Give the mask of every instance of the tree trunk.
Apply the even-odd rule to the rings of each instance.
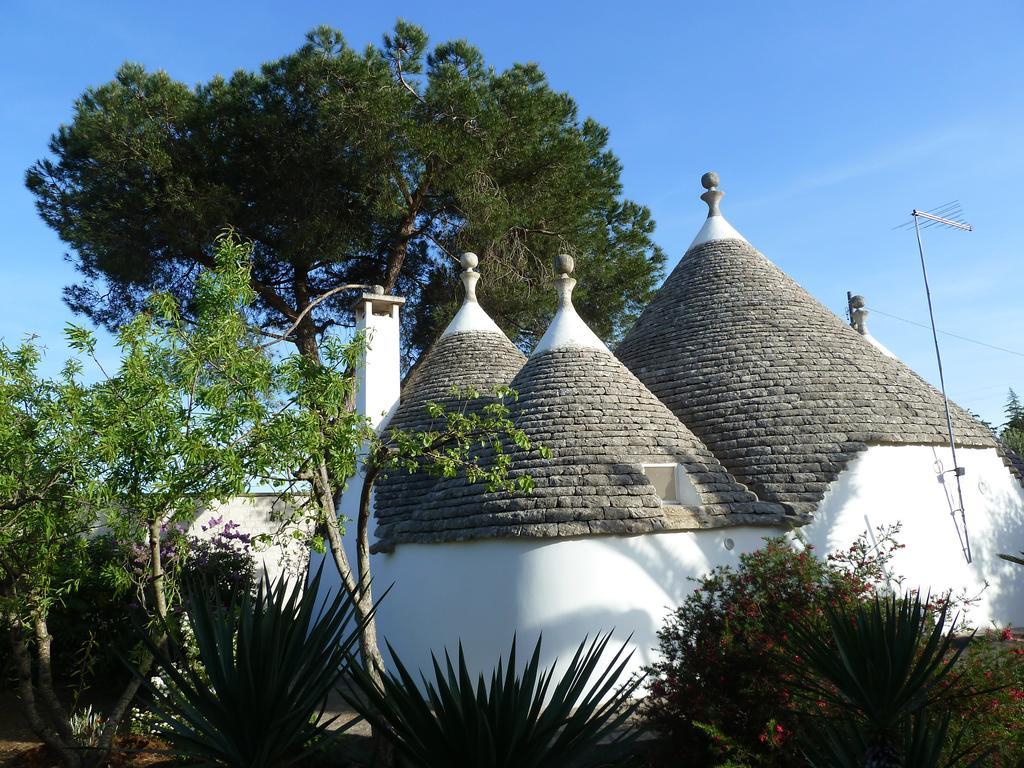
[[[150,570],[150,578],[154,595],[154,605],[160,620],[166,621],[168,614],[168,610],[165,592],[165,579],[161,557],[161,522],[159,518],[154,516],[149,522]]]
[[[375,684],[381,685],[380,672],[384,667],[376,636],[375,623],[372,613],[373,603],[369,589],[364,590],[360,587],[364,580],[362,569],[357,583],[344,549],[332,490],[325,461],[321,461],[318,481],[314,483],[324,514],[324,522],[332,554],[332,558],[342,580],[343,585],[355,602],[356,614],[364,626],[360,634],[360,653]],[[368,581],[369,573],[367,569],[365,577]]]
[[[140,664],[136,675],[132,676],[109,712],[105,723],[101,731],[95,756],[89,764],[97,764],[104,759],[111,749],[115,735],[123,719],[142,684],[143,678],[147,677],[154,661],[152,655],[147,653]],[[148,523],[148,541],[150,549],[150,578],[154,595],[154,605],[161,622],[166,622],[168,615],[168,609],[165,591],[165,575],[162,567],[161,546],[161,523],[159,517],[154,516]],[[168,638],[165,631],[160,631],[155,639],[157,646],[163,646]]]
[[[357,563],[359,574],[360,596],[371,611],[373,606],[368,530],[371,513],[370,505],[373,485],[380,470],[375,464],[369,463],[366,468],[360,495],[357,529]],[[364,630],[364,643],[367,647],[363,657],[367,659],[367,669],[373,681],[379,688],[383,688],[381,677],[384,673],[384,664],[380,653],[376,633],[375,620],[372,615]],[[395,764],[396,758],[394,746],[384,728],[372,728],[373,746],[373,768],[392,768]],[[367,651],[373,656],[366,656]],[[374,659],[371,665],[369,658]]]
[[[416,229],[416,223],[432,181],[433,175],[433,166],[429,164],[426,169],[417,189],[406,201],[408,206],[394,238],[388,257],[383,286],[386,293],[393,291],[396,285],[402,269],[410,241]]]
[[[373,484],[379,470],[373,463],[369,463],[366,468],[360,495],[357,529],[357,563],[359,579],[360,600],[364,603],[364,611],[372,611],[373,605],[368,529],[371,510],[370,503]],[[372,613],[364,629],[364,643],[372,653],[365,657],[368,669],[375,683],[380,685],[384,667],[377,640],[375,620]],[[370,669],[371,661],[376,669]]]
[[[32,682],[32,668],[31,655],[26,637],[23,623],[13,614],[7,617],[11,627],[9,637],[17,678],[17,687],[23,711],[33,732],[59,756],[66,768],[82,768],[82,759],[74,744],[66,741],[48,721],[52,719],[52,715],[44,717],[37,700],[35,687]]]
[[[384,665],[377,638],[370,581],[370,568],[367,531],[368,524],[364,518],[362,497],[357,528],[357,548],[359,579],[357,583],[343,546],[335,499],[334,489],[343,487],[344,482],[331,476],[326,460],[321,459],[313,481],[314,493],[318,496],[333,560],[342,584],[354,601],[356,615],[363,626],[359,634],[360,654],[373,683],[381,688]],[[318,364],[322,364],[317,337],[317,329],[310,312],[300,318],[296,331],[295,343],[301,355]],[[373,751],[373,763],[376,768],[392,768],[395,763],[394,749],[382,728],[372,727]],[[293,284],[296,301],[296,316],[301,315],[310,302],[305,275],[297,274]],[[401,267],[401,257],[396,265],[392,262],[389,266],[387,290],[391,289]],[[415,218],[414,212],[409,221],[404,243],[407,243]],[[363,496],[373,481],[370,477],[364,480]],[[401,254],[404,258],[405,244]]]
[[[33,619],[33,628],[35,636],[38,677],[37,691],[44,705],[48,709],[51,721],[65,743],[74,744],[75,739],[70,726],[70,718],[68,713],[60,702],[53,685],[52,664],[51,654],[52,650],[52,637],[48,631],[47,618],[38,611]]]

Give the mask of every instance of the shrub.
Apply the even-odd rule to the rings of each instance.
[[[186,556],[182,565],[184,580],[192,584],[201,583],[205,585],[209,593],[220,595],[229,600],[246,592],[255,592],[258,583],[251,536],[241,531],[240,525],[221,516],[212,519],[202,526],[202,531],[210,536],[203,538],[190,535],[187,539]]]
[[[991,750],[990,764],[996,768],[1014,768],[1020,765],[1024,750],[1024,641],[1007,628],[977,635],[959,661],[956,672],[959,678],[956,688],[968,696],[951,697],[948,706],[952,716],[953,728],[963,730],[965,742],[976,745],[975,755]]]
[[[791,627],[793,656],[789,661],[802,697],[829,705],[827,715],[807,718],[801,737],[813,766],[836,768],[867,766],[912,766],[916,768],[948,768],[967,764],[974,765],[988,755],[970,756],[975,746],[964,742],[962,732],[950,730],[949,702],[955,697],[966,697],[970,692],[960,690],[955,667],[965,648],[954,637],[955,618],[947,624],[949,603],[933,609],[919,594],[877,596],[862,604],[826,606],[827,626],[824,633],[818,622],[797,622]]]
[[[640,711],[647,723],[664,737],[665,750],[660,763],[675,766],[682,755],[693,764],[736,764],[786,766],[801,762],[798,739],[794,738],[799,719],[794,711],[792,676],[786,661],[789,627],[795,622],[825,627],[825,606],[857,604],[887,579],[886,566],[899,545],[894,541],[899,527],[878,530],[876,545],[869,544],[865,535],[847,550],[819,561],[809,545],[798,551],[786,537],[767,538],[764,548],[741,556],[737,567],[721,566],[700,580],[696,589],[668,619],[659,633],[661,659],[648,669],[654,681]]]
[[[625,655],[625,644],[604,666],[599,666],[611,635],[602,635],[581,644],[562,676],[555,681],[553,669],[540,670],[540,639],[521,675],[516,674],[516,644],[514,639],[506,667],[500,659],[488,682],[481,673],[474,685],[460,645],[457,667],[446,652],[444,669],[434,658],[432,682],[421,676],[425,692],[389,646],[397,674],[385,674],[380,689],[366,671],[353,666],[353,680],[361,696],[341,691],[351,705],[390,737],[399,751],[419,768],[570,768],[607,763],[609,750],[635,739],[635,730],[624,725],[636,706],[631,697],[643,680],[639,676],[616,689],[617,682],[631,655]]]
[[[181,660],[188,654],[169,626],[169,648],[159,647],[142,635],[157,661],[162,680],[145,683],[154,700],[152,710],[159,720],[155,733],[169,744],[177,757],[185,761],[242,768],[279,768],[298,763],[321,747],[335,718],[322,720],[327,697],[343,674],[348,653],[357,639],[359,629],[352,600],[344,590],[322,604],[318,591],[321,575],[319,571],[307,586],[300,582],[290,586],[282,579],[272,585],[264,578],[255,596],[244,590],[225,609],[203,589],[189,590],[185,600],[188,622],[194,633],[199,666]]]
[[[50,632],[56,639],[53,647],[54,669],[58,671],[59,682],[73,687],[71,709],[77,709],[78,699],[83,692],[99,681],[108,688],[127,678],[128,672],[120,658],[136,645],[134,625],[144,617],[133,598],[122,593],[109,579],[109,571],[123,563],[123,549],[113,537],[104,535],[89,540],[84,547],[82,559],[69,564],[68,570],[59,569],[56,576],[72,584],[65,596],[51,607],[49,617]]]

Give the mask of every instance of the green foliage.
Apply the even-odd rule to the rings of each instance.
[[[1008,392],[1008,398],[1004,410],[1006,420],[999,435],[1002,442],[1019,456],[1024,456],[1024,407],[1015,391],[1011,388]]]
[[[978,635],[962,654],[955,670],[957,681],[945,706],[952,718],[952,730],[963,734],[963,743],[975,746],[974,754],[990,753],[990,764],[998,768],[1017,767],[1024,752],[1024,640],[1007,628]]]
[[[546,446],[533,444],[526,433],[511,420],[507,401],[518,399],[518,393],[507,387],[499,387],[483,406],[477,406],[482,394],[474,389],[453,387],[450,393],[453,401],[448,407],[429,401],[425,407],[435,428],[420,432],[392,430],[375,445],[375,465],[384,473],[399,471],[411,472],[424,471],[435,476],[451,478],[463,471],[469,483],[483,483],[489,492],[525,493],[533,489],[532,477],[524,474],[510,476],[511,458],[506,448],[512,446],[524,451],[535,451],[538,457],[550,460],[552,453]]]
[[[76,588],[79,568],[88,560],[84,536],[94,525],[94,512],[85,504],[97,491],[92,479],[100,463],[92,449],[93,438],[88,422],[92,406],[90,390],[79,381],[80,363],[68,363],[57,379],[45,380],[37,373],[42,353],[31,338],[13,350],[0,342],[0,616],[5,623],[31,620],[30,599],[42,611]]]
[[[136,645],[134,625],[146,618],[134,593],[121,593],[109,575],[109,570],[123,571],[127,558],[126,550],[109,535],[101,535],[87,540],[83,557],[56,567],[54,572],[58,581],[74,581],[74,586],[50,607],[47,617],[50,633],[58,640],[53,650],[54,671],[60,681],[72,688],[71,710],[77,709],[77,700],[95,681],[103,681],[112,689],[119,683],[123,684],[127,672],[119,657],[131,653]]]
[[[909,718],[904,726],[895,733],[893,747],[870,758],[866,757],[871,747],[862,728],[856,722],[843,720],[821,721],[810,728],[804,741],[806,764],[811,768],[886,768],[890,766],[897,768],[970,768],[990,764],[987,755],[974,755],[975,749],[962,747],[963,733],[950,734],[952,716],[947,712],[932,717],[919,714]]]
[[[243,311],[254,297],[250,283],[250,249],[230,233],[218,239],[213,266],[196,280],[193,301],[186,311],[169,295],[153,295],[144,311],[121,327],[117,339],[121,360],[118,370],[108,373],[95,358],[95,338],[85,329],[69,327],[68,338],[81,358],[92,357],[101,379],[91,386],[81,382],[81,360],[69,362],[58,379],[48,381],[37,374],[39,351],[30,340],[14,351],[0,344],[0,620],[10,633],[15,663],[28,669],[20,691],[34,728],[73,766],[79,763],[76,740],[52,684],[62,673],[53,665],[67,660],[51,654],[52,634],[49,621],[55,607],[69,602],[86,579],[91,590],[97,572],[91,569],[89,536],[102,526],[119,542],[120,549],[98,569],[120,610],[130,602],[158,635],[175,605],[180,571],[189,561],[184,530],[200,509],[244,491],[254,479],[285,476],[290,484],[310,461],[329,461],[339,477],[352,476],[358,444],[370,433],[363,420],[344,406],[352,390],[351,375],[339,370],[358,354],[358,345],[326,345],[325,361],[316,366],[297,355],[283,359],[256,342]],[[111,737],[129,699],[121,699],[105,721],[104,739]]]
[[[614,745],[628,743],[638,734],[624,725],[636,706],[630,699],[643,678],[634,679],[616,690],[616,685],[631,655],[624,656],[624,645],[602,669],[598,668],[611,636],[605,635],[581,644],[560,678],[554,680],[554,669],[540,670],[540,639],[521,675],[516,674],[516,643],[514,639],[506,667],[501,659],[487,682],[482,673],[474,684],[460,644],[457,667],[446,652],[444,668],[433,658],[433,682],[423,678],[425,692],[389,646],[397,674],[385,676],[379,688],[364,670],[353,668],[353,682],[362,696],[342,692],[353,707],[371,721],[382,724],[400,752],[420,768],[557,768],[603,764]]]
[[[952,746],[954,754],[948,755],[950,717],[946,706],[957,681],[952,675],[965,646],[955,644],[952,630],[947,631],[948,602],[933,612],[917,593],[902,597],[890,595],[852,606],[825,606],[829,631],[822,633],[820,625],[796,621],[791,629],[795,661],[790,665],[805,676],[796,682],[803,696],[825,705],[829,713],[824,727],[808,724],[805,739],[817,748],[831,747],[829,760],[815,765],[832,765],[860,751],[860,764],[930,767],[960,765],[971,749],[960,748],[958,735]]]
[[[800,716],[795,710],[794,694],[797,677],[786,662],[791,654],[789,628],[795,620],[825,629],[827,606],[858,604],[876,586],[888,580],[887,565],[898,546],[894,539],[899,528],[879,529],[874,546],[862,536],[847,550],[820,561],[808,545],[798,551],[787,537],[768,538],[761,549],[742,555],[737,567],[719,567],[701,579],[696,589],[668,619],[659,632],[660,660],[649,668],[653,681],[641,712],[648,724],[660,733],[666,746],[657,764],[675,767],[679,755],[688,755],[696,764],[790,766],[802,760],[798,739]]]
[[[348,284],[378,284],[409,297],[407,347],[417,352],[430,343],[455,310],[458,290],[452,253],[476,250],[488,272],[480,291],[491,315],[524,345],[540,335],[554,307],[554,292],[533,290],[548,280],[550,259],[560,251],[576,254],[581,283],[573,299],[583,318],[604,338],[616,338],[650,297],[665,259],[651,238],[654,226],[648,209],[622,197],[621,164],[608,148],[608,130],[591,119],[581,119],[573,99],[552,89],[536,64],[517,64],[499,73],[487,65],[479,51],[463,39],[429,48],[424,30],[400,20],[381,45],[354,50],[335,29],[315,28],[298,50],[263,66],[188,88],[165,73],[126,63],[112,81],[87,91],[75,102],[73,119],[51,136],[50,156],[32,165],[26,180],[43,218],[69,246],[83,282],[65,289],[69,306],[114,329],[144,308],[151,290],[172,294],[186,308],[195,303],[197,267],[214,267],[213,237],[228,225],[253,244],[254,320],[265,329],[283,330],[314,358],[315,338],[333,325],[350,321],[349,302],[339,289]]]
[[[327,697],[344,673],[347,656],[358,635],[354,601],[342,591],[321,605],[319,571],[309,584],[262,581],[255,596],[245,593],[224,608],[204,590],[190,591],[184,603],[193,630],[201,669],[180,661],[188,653],[172,631],[168,648],[159,647],[143,634],[168,685],[146,684],[154,698],[153,710],[162,721],[155,732],[169,743],[177,758],[204,765],[221,765],[242,768],[281,768],[301,762],[331,738],[328,729],[337,718],[322,718]]]
[[[277,535],[300,535],[314,525],[341,526],[331,499],[357,471],[357,453],[367,446],[373,458],[401,467],[405,450],[430,471],[442,473],[461,469],[494,488],[526,487],[520,479],[510,480],[498,436],[528,444],[500,402],[473,414],[441,413],[446,429],[430,436],[392,433],[383,441],[350,406],[354,384],[353,369],[365,346],[359,337],[347,344],[329,336],[314,354],[276,352],[262,332],[249,326],[247,310],[255,299],[252,247],[229,231],[217,239],[209,268],[200,271],[187,306],[169,294],[156,294],[118,331],[119,368],[107,373],[95,356],[96,340],[85,328],[68,327],[68,338],[79,356],[53,381],[38,376],[39,350],[30,340],[15,350],[0,344],[0,623],[10,631],[12,658],[22,671],[22,698],[35,728],[71,767],[81,764],[78,742],[52,682],[67,679],[68,655],[51,654],[52,630],[69,633],[55,644],[59,650],[77,642],[83,654],[69,661],[84,681],[96,666],[97,633],[82,635],[74,608],[78,594],[111,630],[120,629],[129,614],[148,625],[154,643],[173,621],[183,574],[196,569],[223,576],[250,572],[251,562],[185,535],[198,510],[242,493],[255,481],[273,485],[291,505]],[[134,689],[132,681],[104,720],[99,756],[108,745]],[[98,563],[90,539],[102,527],[117,545]],[[473,447],[486,445],[497,452],[493,467],[480,467]],[[82,383],[83,359],[90,358],[99,372],[98,383]],[[373,604],[367,589],[357,610],[365,621]],[[360,580],[367,584],[369,577],[360,561]]]

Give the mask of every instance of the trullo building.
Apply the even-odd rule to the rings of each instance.
[[[559,257],[554,284],[561,302],[548,330],[527,359],[502,332],[476,300],[477,258],[463,256],[464,303],[450,325],[401,386],[398,374],[399,298],[366,293],[357,310],[358,323],[369,333],[369,347],[360,376],[360,408],[382,428],[429,429],[428,401],[452,405],[452,386],[490,392],[505,384],[520,393],[510,415],[531,439],[551,449],[551,459],[511,449],[514,473],[530,474],[535,489],[519,495],[495,494],[460,477],[439,480],[422,473],[390,475],[375,491],[374,583],[394,586],[378,611],[379,631],[411,666],[426,666],[430,651],[463,643],[470,658],[489,666],[516,634],[529,643],[543,631],[546,661],[569,655],[586,634],[613,628],[624,638],[631,633],[638,666],[651,659],[661,621],[694,588],[692,579],[759,546],[765,536],[798,530],[823,553],[849,544],[864,531],[900,521],[904,545],[894,564],[908,585],[977,595],[974,621],[1024,622],[1024,577],[997,553],[1024,549],[1024,490],[1019,472],[989,431],[956,405],[950,408],[960,474],[953,467],[943,400],[940,394],[866,333],[861,309],[857,331],[839,319],[754,248],[721,214],[717,175],[703,177],[708,217],[685,255],[613,354],[572,308],[573,259]],[[342,506],[354,517],[354,498],[345,498]]]

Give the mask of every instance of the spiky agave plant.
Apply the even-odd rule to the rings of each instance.
[[[796,686],[807,696],[825,703],[839,717],[810,724],[809,760],[814,765],[844,766],[858,763],[869,768],[891,768],[965,765],[970,749],[961,748],[959,737],[949,735],[949,718],[941,712],[941,701],[955,689],[951,676],[965,645],[955,646],[953,630],[946,631],[948,605],[933,613],[917,594],[900,597],[892,594],[850,608],[828,607],[826,611],[828,631],[824,633],[810,624],[793,626],[791,633],[796,670],[803,674]]]
[[[161,721],[156,733],[169,744],[176,756],[196,764],[254,768],[283,768],[297,763],[322,746],[336,718],[323,718],[326,699],[344,672],[359,630],[352,599],[344,590],[322,603],[319,597],[320,570],[308,585],[263,579],[255,595],[244,592],[225,607],[197,585],[188,590],[185,602],[186,614],[194,632],[199,669],[181,661],[186,656],[181,641],[172,635],[164,648],[147,641],[167,687],[146,686],[155,699],[152,708]]]
[[[517,675],[516,639],[512,644],[506,665],[501,658],[487,681],[482,673],[474,683],[460,643],[456,667],[446,650],[444,669],[433,654],[433,681],[421,674],[422,687],[399,659],[393,648],[387,646],[397,673],[385,675],[380,689],[363,669],[351,667],[355,691],[341,691],[350,704],[370,721],[385,728],[398,750],[418,768],[565,768],[598,765],[609,749],[620,748],[635,738],[638,732],[625,724],[637,705],[632,696],[644,679],[638,676],[615,688],[633,653],[625,654],[625,643],[602,668],[599,664],[611,638],[608,633],[582,642],[562,675],[555,681],[554,668],[540,669],[541,638],[521,674]]]
[[[963,732],[955,733],[951,730],[952,714],[945,711],[935,714],[923,712],[906,719],[898,735],[899,743],[898,765],[914,768],[975,768],[986,764],[991,751],[981,754],[971,745],[964,746]],[[855,720],[828,721],[824,720],[812,724],[802,741],[804,755],[810,768],[864,768],[870,746],[861,723]]]

